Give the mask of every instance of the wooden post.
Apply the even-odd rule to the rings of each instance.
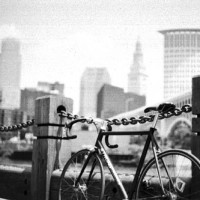
[[[58,140],[54,139],[49,139],[48,136],[57,136],[59,127],[50,125],[52,126],[39,126],[35,128],[34,135],[38,138],[34,140],[33,147],[32,166],[31,187],[31,194],[32,200],[49,200],[49,193],[51,176],[56,164],[56,158],[57,152],[60,148],[57,148],[57,144]],[[45,97],[39,98],[36,100],[35,113],[35,125],[42,124],[60,124],[60,118],[58,114],[60,108],[68,112],[72,112],[72,100],[67,98],[54,96],[47,96]]]
[[[192,136],[191,147],[192,154],[193,154],[198,158],[200,159],[200,76],[197,76],[192,79],[192,114],[197,115],[197,117],[193,118],[192,119],[192,132],[197,133],[197,134]],[[200,177],[198,175],[200,174],[195,173],[195,169],[193,167],[192,176],[192,183],[191,190],[198,191],[195,189],[199,188],[199,181]],[[197,194],[198,196],[194,198],[196,199],[200,199],[200,194]]]

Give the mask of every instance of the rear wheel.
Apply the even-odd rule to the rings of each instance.
[[[105,180],[104,176],[102,163],[99,157],[96,153],[97,152],[92,152],[87,149],[84,149],[74,154],[65,165],[61,175],[59,186],[59,200],[102,200],[105,186]],[[81,177],[79,182],[75,185],[75,183],[80,173],[82,168],[88,157],[89,156],[90,157],[89,161]]]
[[[157,171],[155,159],[154,158],[149,161],[142,172],[138,182],[138,186],[136,192],[136,200],[143,199],[160,199],[177,200],[181,199],[188,200],[188,199],[193,200],[200,200],[200,163],[198,159],[194,156],[184,151],[180,150],[168,150],[158,155],[158,160],[160,168],[161,174],[161,178],[163,183],[164,189],[164,196],[162,190]]]

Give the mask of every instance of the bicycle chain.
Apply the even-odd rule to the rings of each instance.
[[[130,125],[128,124],[134,125],[138,123],[143,124],[147,122],[152,122],[154,118],[155,115],[151,115],[147,116],[141,116],[138,118],[133,117],[129,118],[115,119],[109,120],[111,119],[106,119],[104,120],[108,122],[108,125]],[[161,113],[159,116],[159,120],[166,119],[164,118],[169,118],[173,116],[178,116],[182,114],[183,113],[188,113],[192,111],[192,106],[188,104],[186,105],[185,105],[180,108],[176,108],[173,112]],[[0,132],[4,132],[20,130],[23,128],[26,128],[30,126],[34,125],[34,119],[30,120],[29,120],[25,123],[21,123],[16,125],[8,126],[3,126],[5,125],[0,126]],[[74,115],[72,113],[68,113],[64,111],[60,111],[62,112],[58,115],[61,117],[65,117],[68,119],[72,120],[84,118],[82,122],[82,123],[86,123],[87,122],[89,124],[93,123],[93,119],[92,117],[86,118],[84,116]]]

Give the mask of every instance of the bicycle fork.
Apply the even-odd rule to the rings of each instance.
[[[80,180],[85,169],[88,164],[91,157],[93,153],[94,152],[90,152],[86,160],[85,161],[83,166],[80,172],[80,174],[79,174],[75,183],[75,186],[77,186],[80,181]],[[92,166],[92,170],[90,171],[89,180],[91,177],[91,175],[93,171],[96,164],[96,162],[95,160]],[[87,179],[87,185],[88,183],[89,179],[88,181]]]

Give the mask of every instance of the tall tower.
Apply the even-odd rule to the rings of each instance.
[[[7,38],[2,41],[2,44],[0,58],[0,108],[7,109],[16,109],[20,107],[20,89],[21,69],[21,61],[20,48],[20,44],[18,40],[13,38]]]
[[[192,77],[196,75],[200,74],[200,29],[173,29],[171,30],[166,30],[160,31],[164,36],[164,98],[170,98],[181,94],[191,90],[192,85]]]
[[[131,92],[140,95],[146,95],[146,89],[147,85],[146,84],[147,76],[145,72],[145,68],[143,64],[143,55],[142,51],[141,44],[138,39],[136,44],[136,48],[134,54],[133,60],[133,64],[131,65],[130,72],[128,75],[128,92]]]
[[[97,95],[100,89],[105,83],[109,84],[111,83],[111,79],[109,74],[106,68],[86,68],[86,69],[83,74],[81,79],[80,98],[80,115],[87,116],[96,117],[97,113]]]

